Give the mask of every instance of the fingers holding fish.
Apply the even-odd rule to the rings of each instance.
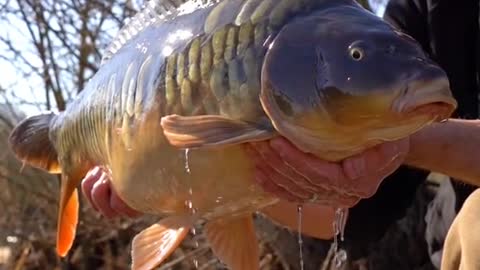
[[[271,144],[273,149],[282,155],[282,159],[304,175],[316,186],[325,186],[326,183],[329,189],[333,189],[339,193],[352,195],[357,197],[364,198],[372,196],[376,191],[382,180],[400,166],[408,151],[409,138],[397,141],[384,143],[363,152],[352,157],[348,158],[341,162],[328,162],[301,151],[287,141],[283,139],[272,140]]]
[[[401,156],[405,157],[406,154],[409,148],[409,138],[396,141],[383,143],[366,150],[362,153],[346,159],[343,162],[343,169],[346,176],[353,180],[366,176],[371,173],[379,172],[389,166],[393,161]]]
[[[123,202],[112,188],[109,176],[101,167],[96,167],[90,171],[83,180],[81,185],[83,193],[90,205],[104,216],[108,218],[113,218],[119,216],[136,217],[140,215],[140,213],[132,209]]]
[[[309,197],[299,196],[291,192],[292,189],[299,188],[294,183],[286,184],[287,182],[282,175],[276,173],[272,170],[267,170],[260,166],[256,166],[255,180],[265,191],[278,197],[285,201],[300,203],[308,202],[320,205],[345,208],[353,207],[360,199],[359,197],[341,194],[330,190],[318,188]]]
[[[404,161],[409,149],[410,141],[409,137],[397,141],[384,143],[367,150],[362,153],[346,159],[342,162],[342,166],[345,173],[351,181],[347,181],[348,185],[345,187],[348,192],[356,195],[362,198],[367,198],[373,196],[383,180],[401,166]]]
[[[376,191],[381,182],[401,165],[409,149],[409,138],[385,143],[367,150],[362,153],[346,159],[341,162],[330,162],[317,158],[310,154],[302,152],[285,139],[278,138],[270,141],[253,143],[246,147],[247,151],[256,164],[256,181],[267,191],[286,200],[300,202],[313,201],[334,206],[354,206],[360,199],[371,197]]]
[[[301,151],[291,143],[285,139],[281,138],[275,138],[270,141],[271,148],[280,156],[284,163],[294,168],[297,173],[303,176],[310,181],[313,185],[325,187],[327,185],[332,187],[341,179],[345,177],[336,163],[326,161],[319,159],[312,155]]]
[[[266,192],[271,193],[281,198],[290,202],[297,202],[301,201],[301,198],[295,196],[285,188],[282,187],[276,183],[272,181],[271,180],[261,169],[256,169],[255,178],[255,180]]]
[[[94,209],[98,211],[98,209],[92,200],[92,192],[91,192],[95,183],[99,180],[102,174],[100,167],[95,167],[87,173],[81,184],[81,188],[83,193],[85,197],[89,203]]]
[[[319,159],[310,154],[301,151],[285,139],[281,138],[277,138],[269,141],[268,156],[265,150],[262,155],[269,157],[264,159],[265,163],[278,170],[285,170],[290,172],[290,178],[295,179],[293,182],[301,187],[301,188],[309,190],[318,195],[322,192],[333,191],[342,193],[342,186],[341,182],[345,177],[341,167],[336,163]],[[277,156],[278,158],[274,159],[270,158],[272,156]]]
[[[98,180],[95,183],[92,188],[91,193],[92,198],[92,202],[96,209],[98,209],[104,216],[108,218],[114,218],[117,214],[115,210],[113,210],[110,204],[111,189],[109,179],[107,178],[105,173],[102,173]]]
[[[272,150],[268,142],[256,142],[247,147],[250,155],[254,158],[256,166],[256,171],[260,170],[269,178],[276,179],[276,183],[297,197],[303,200],[312,198],[318,191],[310,182],[301,175],[300,175],[292,168],[288,166],[271,166],[271,164],[278,164],[282,162],[281,158]]]
[[[292,202],[314,202],[320,204],[338,207],[350,207],[357,203],[359,199],[358,197],[344,194],[338,192],[333,188],[328,188],[328,179],[324,179],[324,181],[316,180],[321,184],[315,185],[295,168],[285,163],[280,157],[271,147],[269,142],[257,142],[246,146],[246,151],[256,164],[255,169],[255,179],[260,186],[266,191],[285,200]]]

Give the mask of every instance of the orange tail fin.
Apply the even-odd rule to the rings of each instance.
[[[77,187],[83,176],[83,174],[66,175],[62,175],[61,192],[60,202],[58,215],[57,234],[57,254],[62,257],[66,256],[72,245],[75,238],[77,224],[78,222],[79,201]]]

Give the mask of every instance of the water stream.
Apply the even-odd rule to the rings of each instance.
[[[302,205],[298,205],[297,208],[297,216],[298,226],[297,230],[298,234],[299,254],[300,268],[302,270],[304,269],[303,247],[302,229],[303,225],[302,222],[303,216],[302,209],[303,211]]]
[[[189,194],[189,198],[186,203],[188,208],[192,215],[196,215],[196,209],[194,208],[193,201],[193,191],[192,187],[190,187],[188,192]],[[189,161],[189,155],[190,149],[186,148],[184,152],[185,160],[185,169],[186,173],[190,176],[191,173]],[[198,240],[196,238],[197,233],[196,232],[195,223],[192,227],[191,232],[192,233],[195,245],[195,248],[198,248],[199,246]],[[193,261],[195,268],[198,269],[198,260],[194,257]]]
[[[336,268],[340,268],[347,260],[347,254],[345,250],[339,247],[339,236],[340,238],[340,242],[344,242],[344,233],[347,215],[347,209],[343,208],[338,208],[335,212],[335,217],[333,222],[334,236],[334,263]]]

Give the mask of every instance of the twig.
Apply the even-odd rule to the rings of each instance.
[[[208,268],[206,267],[212,266],[218,263],[218,259],[216,258],[214,258],[210,260],[209,261],[198,268],[198,270],[204,270]]]
[[[26,261],[26,259],[30,251],[31,246],[29,244],[28,246],[24,248],[20,257],[17,261],[17,262],[14,269],[16,270],[20,270],[23,269]]]
[[[160,270],[166,270],[185,260],[189,259],[189,258],[194,256],[199,255],[209,250],[209,246],[208,245],[204,245],[193,251],[188,253],[187,253],[184,255],[163,265],[163,266],[158,269]]]

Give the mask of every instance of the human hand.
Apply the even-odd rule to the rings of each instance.
[[[104,216],[108,218],[113,218],[119,216],[124,216],[132,218],[139,216],[141,214],[128,206],[122,201],[111,186],[110,178],[106,172],[101,167],[95,167],[91,170],[90,170],[82,181],[81,185],[83,193],[92,207]]]
[[[285,139],[281,138],[275,138],[270,141],[253,143],[246,145],[246,151],[255,162],[255,179],[266,191],[290,202],[312,202],[326,204],[331,206],[349,208],[355,205],[361,199],[371,197],[377,190],[382,180],[395,171],[403,162],[409,150],[410,140],[408,138],[393,142],[388,142],[369,149],[362,153],[346,159],[340,162],[328,162],[315,157],[313,155],[302,152]]]

